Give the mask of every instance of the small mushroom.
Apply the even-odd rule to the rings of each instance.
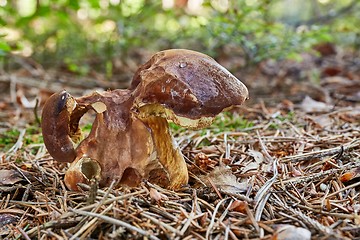
[[[72,162],[65,176],[65,183],[70,189],[77,190],[77,182],[87,182],[92,178],[97,178],[102,186],[109,185],[114,179],[121,184],[133,186],[138,185],[143,178],[167,188],[177,189],[188,182],[188,174],[186,164],[179,148],[172,137],[168,124],[171,121],[181,126],[196,129],[208,126],[212,123],[216,115],[232,106],[242,104],[248,97],[248,90],[244,84],[214,60],[206,55],[193,51],[181,49],[161,51],[156,54],[136,72],[129,89],[108,91],[101,93],[96,93],[75,99],[65,92],[55,94],[49,99],[44,108],[43,119],[43,132],[45,145],[55,160]],[[78,124],[84,113],[91,109],[95,110],[96,117],[89,135],[74,149],[71,139],[79,135]]]

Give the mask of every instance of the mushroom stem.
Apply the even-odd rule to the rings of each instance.
[[[178,189],[183,185],[187,184],[188,180],[188,173],[186,164],[180,149],[177,145],[170,132],[169,126],[167,120],[163,118],[154,116],[148,116],[147,118],[141,119],[152,131],[152,135],[160,164],[164,167],[168,175],[169,184],[168,188],[173,189]],[[155,176],[150,173],[149,177],[151,181]],[[157,182],[154,178],[155,182]]]

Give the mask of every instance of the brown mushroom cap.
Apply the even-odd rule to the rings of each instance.
[[[145,118],[152,115],[164,117],[181,126],[193,128],[198,128],[209,126],[217,114],[230,107],[242,104],[248,97],[248,90],[244,84],[223,67],[210,57],[204,54],[193,51],[182,49],[164,50],[156,54],[146,63],[138,69],[133,78],[130,89],[134,91],[135,100],[133,109],[139,112],[139,118]]]
[[[73,144],[72,137],[77,137],[79,133],[78,125],[70,126],[70,116],[76,105],[74,98],[69,95],[66,91],[62,91],[52,95],[47,101],[44,106],[42,114],[42,129],[44,141],[46,147],[53,158],[58,161],[63,162],[70,162],[74,160],[76,156]]]

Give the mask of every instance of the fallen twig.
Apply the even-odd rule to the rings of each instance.
[[[159,238],[155,236],[154,236],[150,233],[147,232],[128,223],[122,221],[118,219],[114,219],[114,218],[108,216],[95,213],[91,212],[84,211],[75,209],[68,209],[71,211],[77,214],[98,218],[106,222],[119,226],[124,227],[130,230],[130,231],[134,231],[144,236],[154,240],[159,240]]]
[[[279,161],[283,163],[290,162],[294,162],[305,161],[310,160],[316,158],[322,158],[330,156],[339,154],[344,151],[348,151],[350,149],[360,146],[360,140],[357,139],[349,143],[347,143],[339,147],[335,147],[333,148],[316,151],[292,156],[287,156],[279,159]]]

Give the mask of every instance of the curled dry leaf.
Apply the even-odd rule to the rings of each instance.
[[[246,214],[247,210],[246,209],[248,205],[249,204],[245,201],[235,200],[231,205],[229,208],[229,210],[239,212],[245,214]]]
[[[265,159],[263,154],[261,152],[251,149],[249,149],[248,152],[249,155],[253,157],[256,162],[256,163],[260,164],[264,162]]]
[[[331,126],[333,123],[333,121],[329,115],[325,114],[317,116],[307,116],[307,118],[313,122],[317,127],[323,128]]]
[[[359,178],[360,176],[360,167],[353,169],[341,175],[339,179],[340,179],[341,182],[347,182],[356,178]]]
[[[294,167],[292,167],[291,171],[291,175],[295,177],[298,177],[303,175],[303,173],[301,171]]]
[[[207,224],[208,214],[206,211],[199,219],[198,217],[198,222],[200,226],[204,227],[208,226],[205,224]]]
[[[18,221],[19,219],[20,218],[16,216],[11,214],[3,213],[1,214],[0,215],[0,227],[2,227],[8,224],[10,224]]]
[[[272,240],[310,240],[311,238],[311,232],[307,229],[290,225],[284,225],[286,226],[282,226],[278,229],[277,230],[275,234],[273,235]]]
[[[308,96],[306,96],[300,105],[301,109],[305,112],[307,113],[318,112],[327,112],[331,110],[332,108],[333,107],[323,102],[320,102],[315,100]]]
[[[167,196],[161,193],[155,189],[154,188],[150,188],[149,194],[150,194],[151,199],[155,200],[158,203],[162,201],[166,201],[169,200]]]
[[[0,238],[3,239],[2,236],[8,235],[12,230],[9,224],[14,224],[19,221],[19,217],[16,216],[11,214],[3,213],[1,214],[0,215]]]
[[[156,54],[146,63],[138,69],[133,78],[130,88],[126,90],[116,90],[99,93],[95,93],[81,97],[75,98],[65,91],[52,95],[44,105],[42,117],[42,127],[45,144],[51,156],[56,160],[62,162],[71,162],[69,169],[65,175],[65,183],[70,189],[77,190],[77,184],[87,182],[93,178],[98,179],[101,186],[107,186],[115,179],[121,184],[133,186],[138,185],[142,179],[147,179],[151,182],[172,189],[177,189],[188,182],[188,176],[187,167],[181,152],[173,139],[168,124],[169,120],[181,126],[196,129],[208,126],[212,123],[217,114],[233,106],[242,104],[248,97],[248,91],[245,85],[214,60],[206,55],[197,52],[181,49],[161,51]],[[91,109],[97,113],[90,134],[82,141],[79,123],[82,116]],[[75,142],[81,142],[75,147]]]
[[[21,174],[18,171],[14,170],[0,170],[0,185],[10,185],[14,184],[23,180],[23,178]]]
[[[205,146],[202,148],[202,152],[205,154],[221,154],[221,152],[220,152],[218,147],[213,145],[209,145],[211,146]]]
[[[250,162],[250,163],[243,167],[242,171],[240,172],[244,174],[252,171],[257,171],[259,168],[259,164],[256,162]]]
[[[244,174],[253,171],[259,170],[261,164],[265,161],[265,157],[264,156],[261,152],[251,149],[249,151],[248,149],[248,154],[252,157],[253,157],[255,161],[251,162],[243,167],[241,171]]]
[[[224,166],[218,166],[213,169],[210,173],[202,177],[203,182],[209,187],[213,187],[211,183],[215,184],[215,186],[221,190],[232,193],[237,193],[244,192],[246,191],[248,186],[246,182],[238,182],[236,176],[232,173],[231,169],[228,168]]]

